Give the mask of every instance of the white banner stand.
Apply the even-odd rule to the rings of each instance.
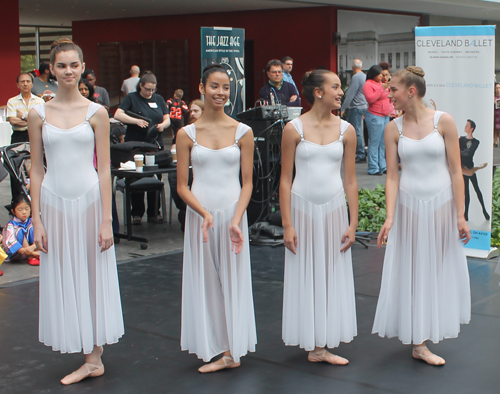
[[[498,250],[490,248],[491,240],[492,178],[493,152],[493,135],[495,64],[495,26],[482,25],[474,26],[415,27],[416,65],[424,68],[427,87],[426,99],[435,101],[437,109],[450,113],[456,121],[459,137],[465,137],[461,141],[462,164],[464,165],[466,155],[472,156],[474,174],[464,178],[469,194],[468,222],[473,237],[466,246],[466,254],[471,257],[488,258],[498,255]],[[471,139],[465,139],[467,127],[471,125],[471,119],[476,125]],[[485,169],[476,169],[485,163]],[[483,200],[481,205],[481,195]]]

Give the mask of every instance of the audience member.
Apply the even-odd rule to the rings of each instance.
[[[293,60],[291,57],[287,56],[282,59],[283,69],[283,81],[291,83],[296,89],[298,93],[298,89],[291,75],[291,72],[293,68]]]
[[[196,99],[192,101],[191,101],[189,105],[189,117],[188,124],[194,123],[196,120],[200,118],[203,113],[204,109],[204,102],[200,99]]]
[[[346,109],[349,109],[347,120],[355,129],[357,138],[356,157],[355,162],[362,162],[366,161],[365,145],[363,135],[363,121],[368,105],[363,92],[363,86],[367,77],[362,71],[362,61],[359,59],[354,59],[352,66],[353,76],[343,104],[341,108],[341,115],[343,115]]]
[[[175,144],[176,137],[178,130],[184,126],[184,121],[185,117],[189,112],[188,107],[182,99],[184,93],[182,89],[177,89],[174,93],[173,98],[169,99],[166,104],[169,109],[170,113],[170,119],[171,123],[173,140],[172,139],[172,144]]]
[[[54,76],[50,73],[49,64],[47,63],[41,63],[39,67],[39,76],[33,80],[32,93],[42,98],[46,101],[48,101],[54,97],[58,89],[58,85],[54,81]]]
[[[391,78],[390,65],[388,62],[382,62],[378,64],[382,69],[382,85],[388,95],[390,92],[390,82]],[[394,109],[394,107],[393,103],[389,100],[390,110],[391,108],[390,116],[391,120],[397,117],[398,116],[398,112]]]
[[[94,88],[94,97],[98,103],[105,107],[105,108],[108,112],[110,108],[110,102],[109,95],[106,89],[102,87],[96,85],[96,77],[94,71],[87,73],[86,78],[89,82]]]
[[[365,83],[363,87],[363,92],[368,103],[368,109],[365,116],[367,128],[369,133],[368,156],[368,175],[381,175],[386,172],[385,146],[384,139],[384,133],[385,127],[389,121],[390,105],[387,92],[382,85],[382,68],[378,65],[373,65],[368,71]]]
[[[259,97],[272,105],[276,104],[301,107],[301,100],[298,91],[291,83],[283,81],[283,66],[280,60],[274,59],[269,61],[266,67],[267,74],[269,81],[260,91]]]
[[[114,118],[119,121],[127,125],[127,129],[125,141],[145,141],[149,125],[148,121],[127,115],[124,111],[130,111],[134,113],[150,119],[155,126],[158,133],[157,142],[162,150],[164,146],[162,133],[170,124],[170,117],[164,99],[159,95],[155,93],[157,84],[157,80],[154,74],[150,72],[145,72],[142,76],[137,87],[137,91],[127,95],[115,113]],[[132,223],[137,225],[141,223],[145,211],[144,198],[144,193],[132,193]],[[155,212],[155,206],[159,206],[156,201],[156,192],[148,193],[148,206],[147,213],[149,222],[162,222],[163,220],[157,209]]]
[[[3,230],[2,234],[3,238],[3,248],[7,253],[10,260],[26,259],[29,265],[38,266],[40,262],[39,258],[40,252],[34,243],[33,227],[31,219],[31,212],[30,201],[26,195],[20,194],[14,198],[9,208],[13,218]]]
[[[121,89],[124,98],[128,93],[135,92],[140,79],[139,76],[140,72],[140,68],[136,65],[133,65],[130,70],[131,77],[123,81]]]
[[[177,191],[177,172],[172,172],[168,174],[168,179],[170,187],[172,198],[178,210],[178,219],[181,225],[181,231],[184,232],[186,212],[187,206],[186,204],[179,195]],[[188,124],[191,124],[195,122],[202,116],[204,109],[204,103],[201,99],[197,99],[190,102],[189,107],[190,115],[189,119]],[[188,186],[191,187],[192,181],[192,171],[190,171],[189,176],[188,182]]]
[[[27,120],[29,111],[35,106],[44,102],[43,100],[32,93],[33,79],[30,73],[22,73],[18,75],[16,82],[20,92],[20,94],[9,99],[7,103],[7,109],[6,118],[12,126],[13,130],[11,137],[11,144],[19,142],[28,142],[29,138],[27,128]]]
[[[90,82],[86,79],[80,79],[79,86],[79,90],[82,95],[83,96],[93,102],[97,102],[94,96],[94,88]]]

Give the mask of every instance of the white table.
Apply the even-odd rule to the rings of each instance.
[[[10,145],[12,130],[11,124],[8,122],[0,122],[0,147]]]

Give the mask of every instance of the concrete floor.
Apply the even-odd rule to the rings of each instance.
[[[333,351],[351,361],[346,367],[308,362],[306,352],[296,346],[284,346],[281,337],[284,247],[251,246],[253,290],[258,342],[256,351],[242,358],[241,367],[206,375],[198,374],[197,369],[204,363],[194,355],[180,350],[181,285],[182,281],[182,252],[173,253],[129,260],[118,267],[125,328],[125,334],[117,344],[104,347],[103,361],[106,371],[102,377],[88,379],[72,386],[64,387],[58,382],[63,376],[78,368],[84,360],[81,354],[60,354],[38,342],[38,280],[33,279],[27,283],[0,288],[1,341],[0,362],[0,394],[46,393],[165,394],[304,394],[338,393],[347,394],[418,394],[422,393],[445,394],[495,394],[499,392],[500,380],[498,369],[500,318],[500,276],[493,273],[497,262],[468,259],[472,298],[472,318],[470,324],[461,326],[459,338],[430,344],[429,348],[446,359],[446,366],[433,367],[411,357],[411,347],[402,345],[398,339],[383,339],[371,333],[380,284],[384,251],[377,249],[373,243],[366,249],[356,243],[352,249],[358,328],[358,334],[351,343],[343,343]]]

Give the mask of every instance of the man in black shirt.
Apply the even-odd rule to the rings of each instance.
[[[477,195],[477,196],[482,208],[483,214],[486,220],[490,220],[490,216],[486,210],[482,194],[479,188],[476,172],[478,170],[485,167],[485,165],[478,167],[474,167],[473,157],[478,147],[480,142],[472,136],[474,131],[475,131],[476,125],[474,121],[469,119],[466,123],[465,130],[464,130],[467,135],[459,138],[461,158],[461,162],[464,174],[463,174],[465,190],[465,208],[464,215],[467,222],[470,202],[469,181],[471,182]]]

